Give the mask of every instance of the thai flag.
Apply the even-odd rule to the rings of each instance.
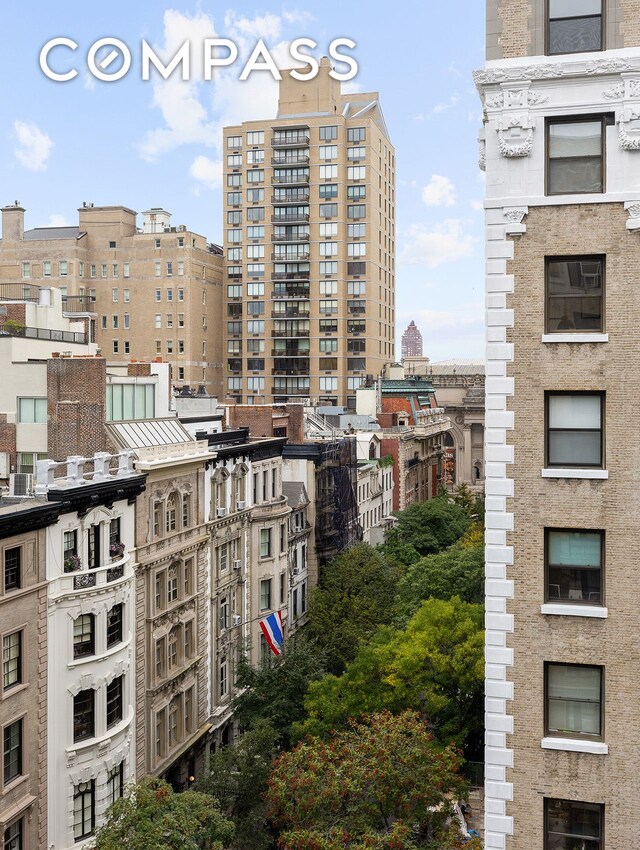
[[[279,611],[269,615],[258,623],[272,652],[277,656],[281,656],[283,649],[283,645],[284,639],[281,614]]]

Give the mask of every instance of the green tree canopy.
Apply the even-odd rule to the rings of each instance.
[[[276,745],[286,748],[290,745],[289,732],[292,723],[300,720],[305,716],[304,701],[310,682],[321,677],[325,670],[321,654],[315,644],[302,633],[287,640],[282,656],[272,656],[258,667],[253,668],[243,656],[238,667],[237,682],[242,691],[234,702],[234,713],[241,726],[249,731],[260,721],[267,721],[276,733]]]
[[[224,850],[232,839],[234,830],[233,824],[222,815],[218,803],[211,796],[191,790],[178,794],[174,793],[170,785],[156,777],[144,780],[131,788],[127,796],[116,801],[109,811],[107,823],[96,832],[95,850],[157,850],[162,847],[168,850]]]
[[[392,604],[398,577],[398,569],[388,565],[382,553],[366,544],[358,544],[345,551],[327,566],[320,580],[320,586],[312,592],[310,599],[308,634],[323,651],[328,671],[337,675],[343,671],[347,663],[355,657],[359,643],[368,639],[380,625],[392,621]]]
[[[209,776],[198,785],[198,790],[211,794],[219,801],[223,812],[235,825],[235,835],[229,847],[233,850],[265,850],[273,845],[273,836],[268,828],[266,820],[266,806],[263,797],[276,753],[277,733],[271,725],[264,721],[258,721],[231,746],[224,747],[211,755]]]
[[[285,850],[358,850],[366,848],[397,850],[432,847],[447,850],[455,846],[449,822],[451,796],[459,795],[463,786],[458,774],[459,758],[454,749],[437,747],[418,714],[408,711],[396,716],[383,711],[332,735],[327,741],[311,737],[277,759],[269,782],[267,795],[269,816],[280,831],[279,846]]]
[[[396,526],[388,532],[383,549],[386,554],[403,564],[410,564],[427,555],[439,552],[456,542],[467,530],[471,523],[471,519],[465,508],[449,501],[447,497],[441,496],[430,500],[413,504],[404,511],[398,514]]]
[[[459,542],[437,554],[429,555],[409,566],[399,582],[396,595],[396,622],[402,626],[420,607],[421,602],[429,598],[448,599],[455,595],[459,597],[465,602],[481,604],[484,599],[484,547],[481,538],[479,543],[469,546]]]
[[[475,753],[481,736],[484,674],[484,657],[483,610],[481,606],[468,604],[455,597],[450,600],[430,599],[423,603],[403,630],[381,627],[371,641],[361,646],[354,660],[341,676],[328,675],[310,685],[305,704],[309,717],[303,722],[295,725],[291,735],[298,739],[307,733],[323,735],[344,725],[347,720],[387,709],[396,713],[408,708],[418,711],[426,717],[434,734],[443,743],[453,742]]]

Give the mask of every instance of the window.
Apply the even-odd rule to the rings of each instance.
[[[577,602],[583,604],[601,605],[602,601],[602,575],[604,544],[604,531],[581,531],[546,529],[546,595],[547,601]]]
[[[184,694],[184,725],[186,733],[192,733],[194,730],[194,693],[195,687],[190,687]]]
[[[124,796],[124,761],[120,763],[107,772],[107,801],[109,805],[113,805],[117,800]]]
[[[255,207],[247,210],[247,221],[261,221],[265,220],[265,211],[264,207]],[[261,190],[251,190],[254,191],[263,191]]]
[[[4,850],[23,850],[23,819],[21,818],[6,828],[3,834],[3,846]]]
[[[52,273],[52,265],[51,261],[43,261],[43,276],[46,277],[50,277]]]
[[[168,646],[168,667],[170,671],[173,668],[178,665],[178,628],[176,627],[171,630],[168,636],[167,644]]]
[[[176,745],[178,741],[179,704],[178,698],[176,696],[171,702],[168,709],[168,729],[169,747],[172,747]]]
[[[63,535],[63,563],[66,571],[70,565],[72,569],[76,569],[80,565],[75,563],[77,554],[77,528],[69,531],[65,531]]]
[[[239,206],[242,201],[242,196],[241,192],[227,192],[227,203],[231,206]]]
[[[366,147],[348,147],[347,150],[347,159],[351,161],[358,161],[366,158]]]
[[[319,204],[319,214],[321,218],[329,218],[336,217],[338,208],[337,204],[332,203]]]
[[[549,850],[571,850],[575,847],[587,850],[603,850],[602,836],[603,828],[603,806],[597,804],[555,799],[545,799],[545,847]]]
[[[180,303],[184,301],[184,289],[182,288],[178,288],[177,293],[177,299]]]
[[[337,145],[324,145],[319,147],[319,160],[326,160],[335,159],[337,156]]]
[[[366,217],[366,206],[363,204],[358,204],[356,205],[351,205],[347,207],[347,219],[358,219]]]
[[[167,501],[165,509],[165,532],[168,533],[176,530],[176,507],[174,498],[172,495]]]
[[[227,285],[227,298],[242,298],[242,286],[235,284],[233,285]]]
[[[3,734],[3,779],[5,786],[24,773],[23,772],[23,721],[20,719],[4,727]]]
[[[328,238],[337,237],[338,233],[338,226],[336,222],[325,222],[320,224],[319,229],[319,233],[321,238]]]
[[[228,136],[227,139],[227,148],[232,150],[241,148],[242,144],[242,140],[241,136]]]
[[[19,423],[36,423],[43,424],[47,423],[47,398],[29,398],[23,397],[18,399],[18,419]]]
[[[260,610],[262,611],[271,609],[271,589],[272,579],[265,579],[260,581]]]
[[[91,263],[90,268],[90,277],[92,278],[96,278],[97,274],[96,273],[96,265]]]
[[[319,266],[319,271],[320,275],[336,275],[338,271],[338,265],[336,261],[320,261]]]
[[[188,620],[184,626],[184,654],[186,659],[192,658],[194,654],[194,620]]]
[[[118,603],[109,610],[107,616],[106,641],[107,649],[123,641],[123,618],[124,608],[123,603]]]
[[[81,783],[74,788],[74,837],[76,841],[87,837],[93,834],[95,827],[95,780]]]
[[[124,677],[120,676],[113,679],[111,683],[107,685],[106,692],[106,715],[107,729],[122,721],[123,717],[123,685]]]
[[[157,680],[163,678],[166,674],[166,642],[164,636],[155,643],[155,676]]]
[[[271,545],[271,529],[261,529],[260,534],[260,557],[271,557],[272,552]],[[266,493],[264,499],[266,502]]]
[[[350,128],[347,132],[347,141],[350,143],[358,143],[366,141],[366,128]]]
[[[124,289],[123,290],[123,300],[126,304],[130,302],[130,289],[126,288]]]
[[[148,418],[153,418],[155,414],[155,387],[150,384],[145,385],[141,384],[107,384],[106,407],[107,421],[117,421]]]
[[[265,378],[261,377],[249,377],[247,381],[247,387],[249,391],[253,391],[262,392],[265,390]]]
[[[584,737],[592,739],[602,739],[602,667],[594,666],[568,664],[546,663],[545,668],[546,717],[545,734],[564,737]]]
[[[366,178],[366,166],[348,166],[347,173],[347,179],[356,181]]]
[[[320,377],[319,381],[320,385],[320,391],[324,392],[337,391],[338,381],[337,377]]]
[[[125,278],[129,278],[130,276],[130,264],[129,262],[125,262],[124,264],[123,262],[123,277]]]
[[[64,277],[68,276],[68,262],[66,261],[60,261],[59,264],[59,276]]]
[[[547,121],[547,194],[602,193],[604,189],[604,130],[607,119],[603,117],[596,118],[552,120]]]
[[[80,691],[74,698],[73,703],[73,737],[75,743],[93,737],[95,733],[94,720],[95,692],[92,688]]]
[[[364,296],[366,293],[366,281],[347,281],[347,292],[348,296]]]
[[[115,354],[119,353],[119,341],[117,340],[113,340],[112,343],[112,352]]]
[[[95,617],[91,614],[85,614],[75,618],[73,626],[73,639],[74,659],[90,656],[95,653]]]
[[[107,264],[102,262],[101,267],[101,277],[103,278],[107,278]]]
[[[546,259],[546,276],[547,298],[546,333],[581,331],[603,331],[603,321],[604,257],[573,257]]]
[[[319,195],[321,199],[333,198],[338,196],[338,185],[335,183],[327,183],[325,184],[320,184],[319,189]]]
[[[324,126],[319,128],[319,137],[321,141],[332,141],[336,139],[338,134],[338,130],[337,126]]]
[[[169,568],[167,586],[167,598],[169,604],[177,600],[178,596],[178,578],[177,567],[174,567]]]
[[[21,547],[13,547],[4,550],[4,593],[21,588]]]
[[[159,289],[155,289],[155,300],[156,302],[160,302],[161,300],[161,290]]]
[[[251,244],[253,245],[248,245],[246,251],[247,255],[247,259],[260,259],[264,258],[265,254],[265,246],[262,244]]]
[[[227,168],[240,168],[242,165],[242,154],[231,154],[227,156]]]
[[[327,314],[338,313],[338,304],[337,300],[320,300],[319,305],[319,309],[320,313]]]
[[[251,320],[247,322],[247,332],[250,334],[264,334],[265,324],[264,320]]]
[[[358,243],[347,243],[347,251],[348,257],[362,257],[366,255],[366,243],[356,242]]]
[[[247,283],[247,295],[251,297],[260,296],[264,296],[265,288],[265,283]]]
[[[547,467],[603,467],[603,432],[602,425],[604,401],[604,394],[578,393],[574,394],[548,393],[546,398],[547,404]]]
[[[173,290],[172,288],[168,288],[166,292],[167,301],[172,303],[173,299]]]
[[[117,263],[113,263],[112,266],[112,276],[116,279],[119,275],[119,267]]]
[[[248,131],[247,134],[247,146],[255,146],[264,144],[264,131]]]
[[[119,318],[118,315],[112,315],[112,328],[114,329],[118,329],[119,321],[118,322]]]
[[[265,159],[265,151],[262,149],[258,150],[252,150],[247,152],[247,165],[254,165],[264,163]]]
[[[319,168],[319,179],[337,179],[338,173],[338,166],[334,164],[335,165],[321,165]]]
[[[256,183],[264,181],[264,169],[256,169],[254,170],[247,171],[247,183]]]
[[[25,279],[30,279],[31,275],[30,262],[22,262],[22,278]]]
[[[264,201],[265,194],[263,188],[248,188],[247,191],[247,201],[251,203],[259,203]],[[250,219],[249,210],[247,217]]]
[[[602,16],[602,0],[549,0],[549,15],[547,37],[547,53],[552,55],[582,52],[598,51],[603,49]]]
[[[22,632],[18,631],[3,637],[2,654],[2,667],[3,677],[2,686],[4,691],[22,683],[23,679],[22,672]]]

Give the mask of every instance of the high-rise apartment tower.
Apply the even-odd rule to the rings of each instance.
[[[401,345],[401,355],[403,360],[410,357],[421,357],[423,353],[423,340],[422,335],[412,319],[402,336]]]
[[[640,736],[635,701],[639,686],[640,556],[636,538],[640,444],[636,423],[640,353],[636,335],[640,314],[636,275],[640,262],[640,3],[636,0],[488,0],[487,64],[475,75],[484,110],[480,163],[486,166],[486,295],[487,317],[486,424],[486,767],[485,848],[496,850],[600,850],[638,846],[638,824],[633,802],[639,789]]]
[[[277,403],[306,398],[355,408],[355,391],[369,374],[378,375],[386,362],[394,359],[395,271],[395,157],[376,93],[341,94],[340,83],[330,76],[331,65],[323,58],[317,78],[299,82],[286,70],[280,83],[278,115],[275,119],[250,121],[224,130],[225,313],[225,380],[227,395],[239,403]]]

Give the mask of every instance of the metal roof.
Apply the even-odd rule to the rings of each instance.
[[[108,429],[122,448],[134,449],[165,445],[174,445],[186,443],[193,444],[194,438],[176,417],[160,419],[118,422],[112,422],[107,425]]]
[[[35,228],[25,231],[23,235],[24,240],[30,241],[35,240],[60,239],[78,239],[80,235],[84,235],[84,231],[80,231],[79,226],[64,226],[62,227],[45,227]]]
[[[307,495],[305,486],[303,482],[282,482],[282,490],[283,494],[286,498],[289,505],[294,510],[299,507],[302,507],[310,503]]]

